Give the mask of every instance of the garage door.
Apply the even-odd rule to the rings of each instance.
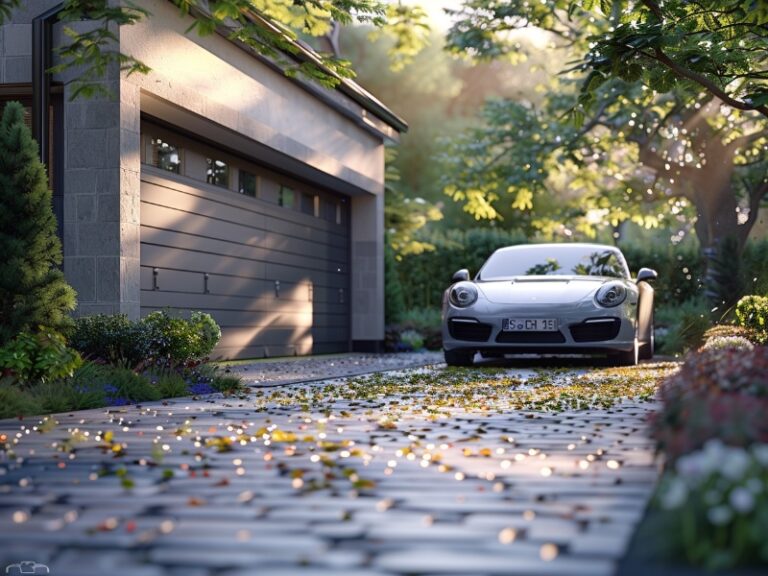
[[[317,191],[213,151],[173,148],[183,154],[186,167],[171,175],[163,162],[153,161],[152,148],[161,139],[148,137],[141,186],[141,314],[168,308],[179,311],[200,310],[210,313],[222,327],[223,338],[214,355],[229,358],[240,358],[349,351],[349,226],[346,199],[326,191]],[[230,179],[225,187],[214,178],[195,180],[195,164],[216,168],[216,162],[249,184],[253,175],[256,189],[252,196],[238,191]]]

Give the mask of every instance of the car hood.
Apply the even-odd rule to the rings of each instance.
[[[478,288],[490,302],[500,304],[562,304],[578,302],[592,296],[599,287],[606,282],[614,280],[601,277],[594,278],[581,276],[575,277],[564,276],[548,277],[535,277],[527,276],[496,281],[482,282],[477,283]]]

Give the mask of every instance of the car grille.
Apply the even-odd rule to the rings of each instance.
[[[457,319],[451,319],[448,323],[448,327],[451,337],[457,340],[461,340],[477,342],[486,342],[490,336],[492,329],[491,325],[481,323],[469,320]]]
[[[595,319],[588,319],[581,323],[572,325],[569,327],[572,337],[575,342],[590,342],[612,340],[618,335],[621,325],[621,320],[617,318],[597,318]]]
[[[496,343],[508,343],[523,344],[564,343],[566,340],[563,334],[558,331],[553,332],[549,331],[513,332],[501,331],[496,338]]]

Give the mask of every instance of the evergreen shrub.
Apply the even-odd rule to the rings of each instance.
[[[0,254],[0,346],[4,345],[23,332],[35,332],[40,326],[47,330],[64,331],[72,324],[68,313],[75,309],[75,292],[67,283],[59,266],[62,261],[61,243],[56,234],[56,221],[52,208],[52,197],[48,185],[45,170],[38,157],[38,147],[24,121],[22,104],[11,102],[5,107],[0,125]]]

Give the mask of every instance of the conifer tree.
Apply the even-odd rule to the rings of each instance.
[[[62,261],[62,248],[56,233],[56,221],[52,208],[52,197],[48,187],[45,169],[39,159],[37,145],[24,121],[24,110],[21,104],[12,102],[6,105],[0,124],[0,345],[4,345],[21,331],[35,331],[40,327],[57,330],[65,329],[71,321],[68,314],[76,306],[75,292],[65,281],[63,273],[58,267]]]

